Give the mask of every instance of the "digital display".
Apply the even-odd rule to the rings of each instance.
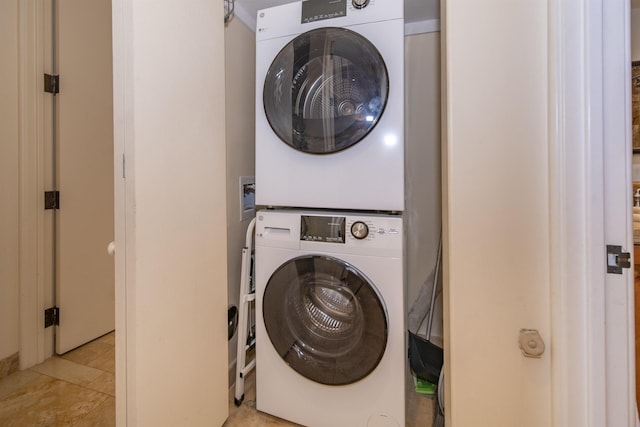
[[[346,16],[347,7],[346,4],[346,0],[303,0],[302,5],[302,10],[301,23],[308,23],[328,19]]]
[[[303,215],[301,218],[301,225],[300,240],[307,241],[338,243],[345,243],[346,217],[310,216]]]

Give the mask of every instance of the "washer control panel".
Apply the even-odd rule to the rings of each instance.
[[[382,221],[371,218],[368,219],[364,218],[339,216],[335,215],[300,215],[300,240],[303,241],[335,243],[346,243],[348,237],[357,240],[369,240],[383,237],[386,235],[396,235],[400,234],[400,228],[392,226],[387,226],[386,221]],[[348,228],[349,235],[345,232]]]
[[[263,246],[296,249],[302,249],[314,252],[319,251],[330,253],[351,253],[364,255],[395,256],[402,254],[403,246],[403,222],[402,217],[390,214],[351,213],[323,211],[308,211],[286,210],[261,210],[256,213],[256,246]]]

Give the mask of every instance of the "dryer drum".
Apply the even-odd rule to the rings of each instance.
[[[358,33],[344,28],[329,27],[317,29],[301,34],[285,46],[274,59],[265,78],[263,94],[263,100],[266,117],[273,130],[282,141],[295,149],[312,154],[330,154],[349,148],[363,139],[374,127],[382,115],[388,98],[389,84],[388,74],[383,58],[374,45]]]
[[[302,375],[316,382],[332,385],[343,385],[358,381],[372,372],[381,360],[386,348],[388,327],[385,307],[375,288],[361,272],[347,263],[336,258],[322,255],[306,255],[289,261],[278,268],[267,283],[263,297],[263,317],[268,336],[277,352],[290,367]]]

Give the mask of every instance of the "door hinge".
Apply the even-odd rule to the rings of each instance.
[[[46,93],[58,94],[59,92],[59,86],[60,80],[59,75],[52,75],[44,73],[44,89]]]
[[[607,273],[618,274],[622,274],[623,269],[631,267],[631,254],[628,252],[623,252],[622,247],[614,245],[607,245]]]
[[[45,191],[44,196],[44,202],[45,208],[46,210],[51,209],[59,209],[60,207],[60,198],[59,191],[55,190],[53,191]]]
[[[45,309],[44,316],[44,327],[47,328],[54,325],[59,325],[59,316],[60,312],[59,308],[54,306],[49,308]]]

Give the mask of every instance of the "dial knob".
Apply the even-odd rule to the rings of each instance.
[[[360,9],[364,8],[365,7],[369,4],[369,0],[352,0],[352,4],[355,8]]]
[[[351,229],[351,234],[357,239],[363,239],[367,237],[369,233],[369,229],[368,227],[364,222],[360,221],[357,221],[352,224]]]

